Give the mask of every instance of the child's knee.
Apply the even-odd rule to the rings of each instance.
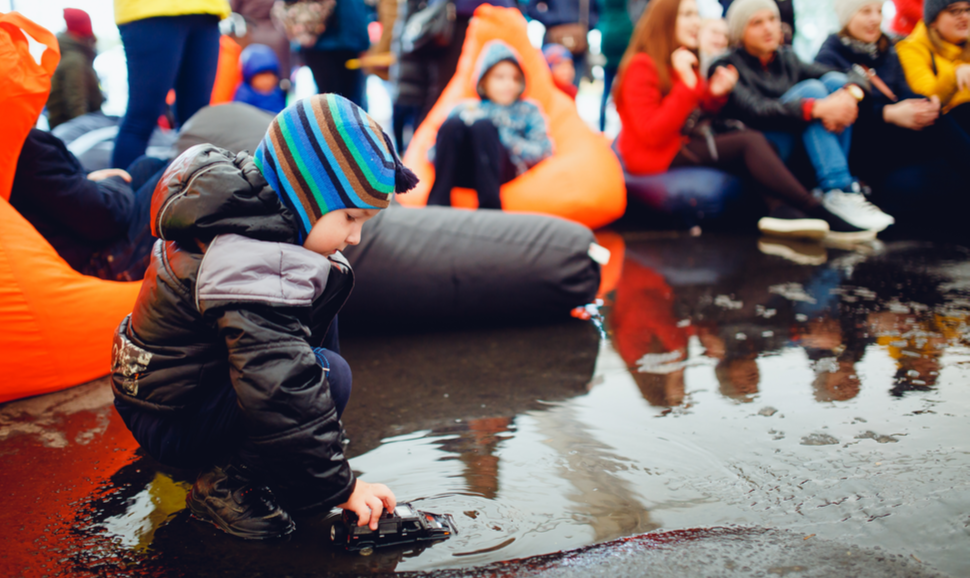
[[[489,118],[483,118],[475,121],[470,127],[470,129],[474,135],[478,135],[493,134],[497,135],[498,133],[496,126]]]

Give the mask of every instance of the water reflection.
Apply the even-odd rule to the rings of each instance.
[[[950,305],[965,295],[941,269],[941,263],[963,261],[967,254],[960,248],[941,253],[938,248],[908,243],[869,246],[856,251],[827,251],[820,261],[793,260],[742,246],[753,242],[749,239],[717,238],[714,243],[704,238],[666,242],[661,240],[627,247],[622,277],[617,287],[609,322],[614,346],[626,363],[646,400],[652,405],[666,407],[689,406],[690,384],[685,383],[685,367],[712,364],[719,391],[724,397],[742,403],[754,401],[764,382],[758,360],[791,349],[802,349],[815,375],[811,385],[818,402],[848,401],[859,395],[861,383],[857,367],[871,345],[885,350],[898,366],[889,392],[895,396],[933,389],[941,372],[940,359],[947,346],[963,343],[967,311]],[[700,357],[688,360],[689,341],[694,338],[701,346]]]
[[[966,321],[970,305],[970,266],[966,251],[914,244],[891,244],[862,253],[831,248],[801,259],[748,237],[653,240],[628,246],[608,314],[609,339],[601,343],[596,328],[578,321],[560,326],[348,339],[343,348],[355,371],[355,392],[345,422],[351,436],[351,465],[364,479],[389,482],[399,498],[426,510],[454,514],[461,534],[431,547],[380,550],[367,558],[329,547],[329,520],[323,515],[298,520],[299,532],[277,543],[243,543],[189,517],[181,500],[195,473],[168,470],[139,453],[110,406],[110,393],[103,385],[0,407],[0,490],[19,506],[0,512],[0,522],[21,531],[4,535],[0,574],[101,575],[352,575],[473,566],[578,547],[659,528],[691,528],[735,524],[774,527],[916,555],[958,575],[966,568],[970,487],[967,457],[970,363]]]

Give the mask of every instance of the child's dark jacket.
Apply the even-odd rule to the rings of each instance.
[[[248,432],[232,460],[239,461],[271,487],[282,503],[292,510],[330,506],[345,502],[356,482],[342,451],[339,422],[326,377],[313,352],[352,289],[353,277],[349,266],[340,254],[327,258],[297,245],[297,224],[262,177],[249,154],[237,155],[211,145],[198,145],[183,153],[164,173],[152,202],[152,228],[158,239],[133,313],[122,322],[114,339],[112,383],[117,402],[137,405],[146,411],[179,415],[231,379]],[[196,239],[209,244],[203,255]]]

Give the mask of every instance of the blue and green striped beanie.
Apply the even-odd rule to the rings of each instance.
[[[268,183],[276,192],[286,207],[296,215],[301,231],[301,240],[307,236],[315,223],[326,213],[345,208],[382,209],[388,206],[395,192],[403,193],[417,185],[417,177],[402,164],[389,138],[369,115],[346,98],[333,94],[323,94],[300,100],[280,112],[272,122],[254,156],[255,163]]]

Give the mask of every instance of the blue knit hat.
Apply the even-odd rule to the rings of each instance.
[[[280,112],[272,122],[254,156],[255,163],[268,183],[297,218],[301,231],[301,239],[307,236],[315,223],[326,213],[345,208],[382,209],[389,205],[394,192],[403,193],[413,188],[418,182],[417,177],[402,164],[389,138],[372,118],[346,98],[333,94],[323,94],[300,100]]]

